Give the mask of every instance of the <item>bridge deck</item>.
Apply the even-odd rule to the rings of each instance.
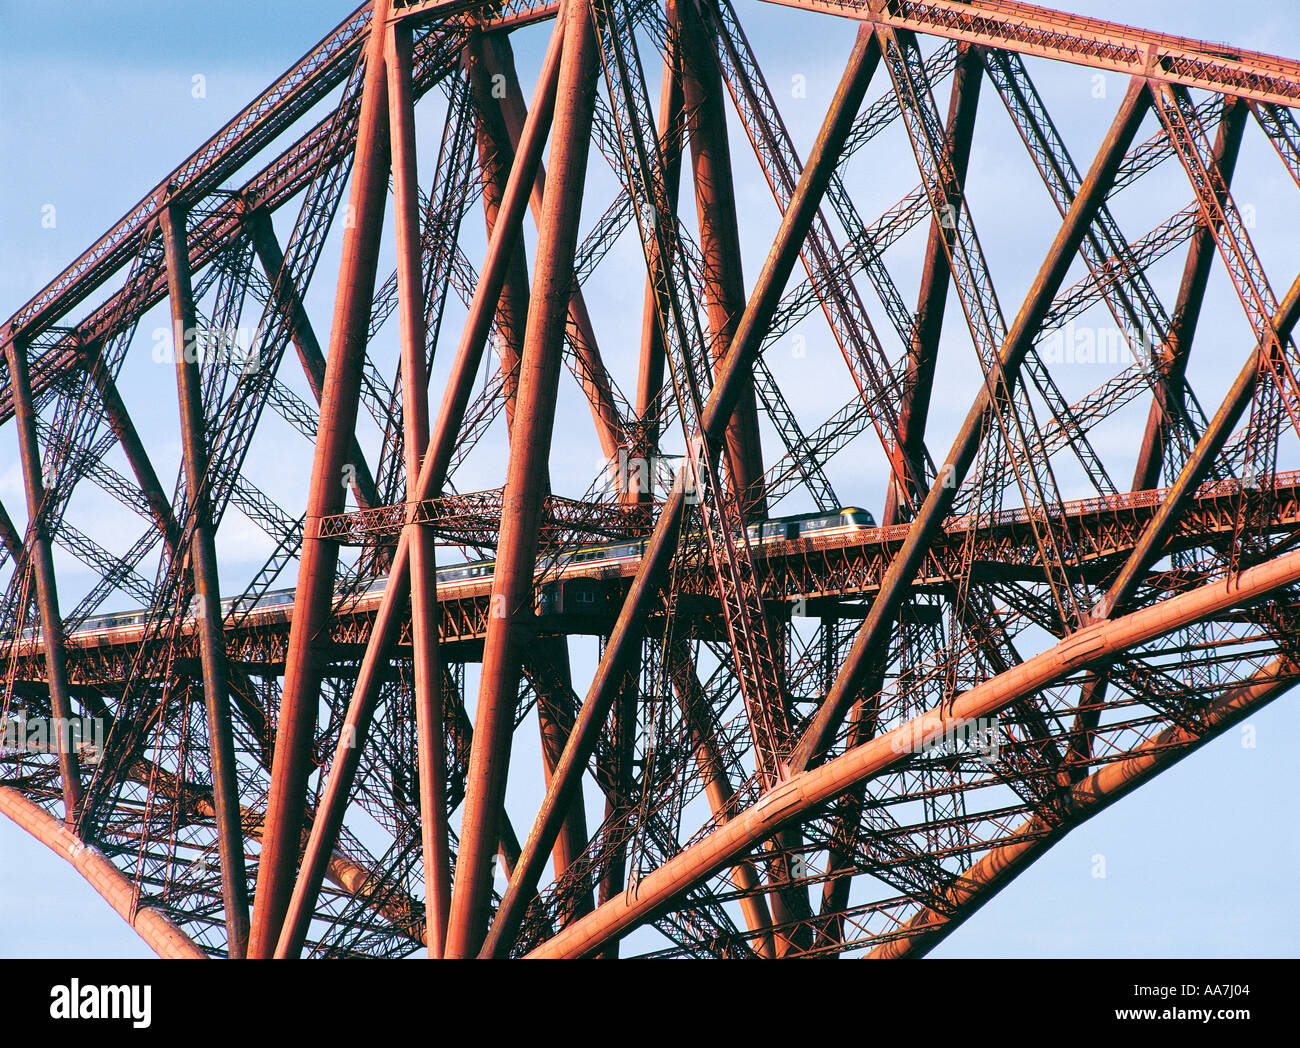
[[[832,535],[766,542],[755,548],[755,561],[764,597],[778,614],[789,614],[792,602],[803,599],[802,613],[853,616],[861,611],[844,604],[871,597],[909,530],[908,523]],[[990,521],[976,525],[971,515],[950,519],[914,583],[917,590],[942,590],[963,571],[962,557],[971,555],[970,568],[977,582],[1045,581],[1028,512],[1019,509],[1000,512]],[[539,576],[533,597],[543,633],[596,634],[607,632],[641,558],[636,554],[595,561],[571,562]],[[1132,548],[1167,494],[1167,488],[1065,502],[1066,531],[1082,571],[1094,581],[1105,577]],[[475,661],[487,629],[493,580],[490,573],[471,579],[439,581],[437,589],[442,616],[441,639],[453,661]],[[69,671],[73,682],[88,683],[123,679],[146,631],[144,625],[82,631],[68,637]],[[269,670],[284,665],[294,608],[292,602],[254,610],[238,625],[227,622],[226,637],[230,658]],[[1232,481],[1204,484],[1178,526],[1170,548],[1202,545],[1218,536],[1232,537],[1242,485]],[[383,591],[378,587],[337,603],[330,634],[340,660],[357,657],[366,641]],[[1274,498],[1272,531],[1287,532],[1300,528],[1300,471],[1276,474],[1271,490]],[[703,568],[680,579],[685,613],[709,611],[715,602],[713,577]],[[590,599],[580,612],[548,599],[546,586],[585,580]],[[19,656],[16,680],[42,680],[43,654],[38,647]],[[180,639],[179,658],[198,657],[196,639],[190,636]],[[409,645],[409,623],[405,625],[398,645]],[[964,550],[973,528],[973,554]]]

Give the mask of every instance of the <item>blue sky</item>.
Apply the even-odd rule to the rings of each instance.
[[[8,315],[62,269],[167,172],[347,14],[353,5],[335,0],[192,4],[133,2],[35,5],[1,1],[0,5],[0,222],[0,314]],[[1300,948],[1300,842],[1290,773],[1300,720],[1296,702],[1284,699],[1251,720],[1257,746],[1246,748],[1237,729],[1072,834],[937,950],[934,956],[1291,956]],[[147,956],[149,951],[74,872],[7,822],[0,822],[0,956]],[[1050,238],[1054,214],[991,92],[985,89],[972,164],[972,205],[1003,301],[1013,312],[1041,254],[1030,230],[1028,247],[992,231],[1009,215]],[[737,7],[800,150],[807,151],[852,42],[844,22],[744,1]],[[1077,0],[1072,11],[1280,54],[1300,50],[1300,9],[1290,3],[1128,2]],[[1295,195],[1253,126],[1243,156],[1243,197],[1259,211],[1257,242],[1281,291],[1300,265],[1293,239]],[[1093,99],[1090,70],[1040,64],[1031,67],[1082,168],[1110,121],[1124,85],[1111,76],[1107,99]],[[1208,407],[1245,352],[1235,305],[1220,278],[1213,285],[1192,375]],[[917,181],[913,160],[885,135],[880,150],[854,161],[849,186],[889,204]],[[148,394],[157,373],[129,360],[123,383],[151,446],[170,469],[177,459],[173,400],[153,410]],[[777,218],[761,175],[737,167],[747,277],[756,273]],[[814,425],[848,394],[822,372],[786,359],[772,367]],[[935,406],[933,449],[966,411],[975,366],[968,360],[944,371]],[[563,406],[552,473],[590,477],[594,458],[589,439],[568,439],[568,407],[584,422],[586,408],[575,396]],[[310,448],[257,457],[248,466],[267,491],[287,490],[310,468]],[[640,282],[607,285],[590,302],[598,331],[614,331],[632,308],[639,324]],[[1125,231],[1134,238],[1188,198],[1183,186],[1171,204],[1157,189],[1115,206]],[[881,464],[837,462],[830,474],[847,502],[874,506]],[[221,530],[223,566],[261,563],[264,536],[234,519]],[[0,498],[20,518],[22,502],[12,440],[0,441]],[[334,272],[328,257],[308,299],[320,331],[327,327]],[[1097,438],[1108,463],[1131,455],[1132,433],[1123,419]],[[521,72],[530,83],[546,33],[530,29],[516,41]],[[86,582],[74,561],[59,561],[66,604]],[[608,198],[596,194],[612,184],[607,169],[593,180],[584,231]],[[105,519],[104,544],[125,549],[133,526]],[[438,122],[421,111],[421,157],[431,157]],[[516,826],[526,823],[531,793],[512,787]],[[637,258],[616,251],[610,264],[635,275]],[[825,335],[809,328],[810,359],[825,351]],[[806,79],[806,99],[780,89],[798,75]],[[915,247],[902,244],[900,271],[915,261]],[[54,229],[40,223],[47,203],[57,208]],[[899,277],[905,300],[914,296],[915,279]],[[1094,877],[1098,854],[1106,858],[1106,878]],[[740,156],[744,140],[733,126],[732,150]],[[194,76],[203,77],[205,97],[194,98]],[[1101,379],[1077,375],[1082,391]],[[657,62],[645,57],[647,72],[657,79]]]

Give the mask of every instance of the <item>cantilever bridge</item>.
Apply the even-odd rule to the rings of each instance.
[[[0,811],[73,864],[155,950],[167,956],[916,956],[931,948],[1071,829],[1288,690],[1300,676],[1300,359],[1293,340],[1300,290],[1292,230],[1267,245],[1234,181],[1244,140],[1300,211],[1300,62],[1074,16],[1008,0],[776,0],[782,18],[857,34],[814,141],[801,152],[742,27],[755,5],[724,0],[372,0],[347,18],[4,324],[0,400],[3,446],[22,466],[24,505],[0,506],[0,710],[5,724],[97,725],[0,752]],[[1064,63],[1102,73],[1107,126],[1084,152],[1034,79]],[[974,146],[1009,116],[1017,150],[998,159],[1032,179],[1049,223],[981,201]],[[830,349],[803,362],[844,405],[815,418],[780,357],[810,323]],[[155,308],[170,320],[171,350],[143,393],[124,380],[124,362],[156,351],[140,327]],[[1109,370],[1079,367],[1062,329],[1113,330],[1124,357]],[[266,491],[250,464],[292,444],[311,457],[311,475]],[[265,558],[237,571],[230,522],[241,515],[266,534]],[[559,447],[578,425],[606,465],[577,478]],[[163,404],[181,453],[169,463],[139,423]],[[141,537],[122,550],[96,507],[110,498]],[[639,313],[600,308],[631,271]],[[91,571],[80,591],[59,580],[54,551]],[[545,45],[538,64],[514,60],[524,38]],[[882,169],[911,189],[881,200]],[[334,292],[332,317],[310,307],[321,286]],[[755,172],[767,209],[736,187]],[[1007,240],[1028,270],[1006,276]]]

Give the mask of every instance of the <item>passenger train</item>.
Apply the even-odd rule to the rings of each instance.
[[[771,519],[747,526],[747,537],[751,546],[860,532],[878,526],[870,512],[858,507],[845,507],[834,513],[817,512]],[[645,553],[646,539],[587,546],[574,551],[561,567],[597,567],[640,560]],[[144,626],[147,612],[139,611],[100,614],[86,618],[74,636],[85,637]],[[594,604],[594,588],[572,590],[550,583],[550,590],[542,594],[539,612],[582,611]],[[477,581],[493,574],[495,561],[484,560],[445,566],[435,571],[440,591],[447,585]],[[295,597],[294,587],[266,592],[253,606],[252,611],[267,610],[292,605]],[[386,586],[386,576],[372,580],[363,596],[380,595]],[[221,603],[222,617],[229,615],[237,598],[228,598]]]

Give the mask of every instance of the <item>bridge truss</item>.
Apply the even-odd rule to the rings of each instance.
[[[814,141],[801,153],[745,34],[734,0],[375,0],[360,7],[4,324],[0,420],[21,465],[25,507],[0,507],[0,712],[6,718],[91,719],[107,727],[103,746],[35,746],[0,754],[0,811],[72,862],[156,951],[169,956],[908,956],[924,954],[1071,829],[1292,687],[1300,673],[1300,391],[1295,341],[1300,279],[1271,279],[1231,184],[1244,137],[1300,190],[1300,63],[999,0],[777,0],[793,22],[857,36]],[[965,193],[977,137],[1004,109],[1053,219],[1038,231]],[[1031,74],[1056,62],[1091,68],[1115,83],[1101,140],[1076,161]],[[1192,350],[1209,284],[1227,278],[1237,335],[1210,348],[1237,376],[1201,402]],[[795,504],[837,513],[836,477],[881,527],[768,540],[748,527]],[[783,360],[802,323],[820,324],[834,350],[806,363],[847,401],[821,422],[808,418]],[[1094,387],[1056,351],[1063,326],[1100,319],[1120,333],[1126,359]],[[172,324],[171,354],[144,398],[121,381],[127,356],[151,352],[140,324],[157,306]],[[292,441],[312,450],[311,478],[263,491],[251,465]],[[229,569],[232,508],[267,536],[260,568]],[[138,423],[171,399],[180,459],[165,466]],[[576,479],[559,443],[579,425],[606,466]],[[642,312],[618,325],[601,302],[631,275]],[[532,88],[524,88],[511,43],[549,39]],[[117,553],[97,505],[109,498],[140,537]],[[73,604],[55,572],[55,549],[93,574]],[[878,169],[912,172],[901,199],[871,201]],[[961,392],[945,381],[950,358],[975,350],[976,380]],[[767,209],[737,189],[739,170],[759,171],[775,206]],[[1027,274],[994,279],[1005,238],[1018,242]],[[336,289],[328,325],[308,307],[311,281]],[[935,393],[967,412],[940,440]],[[469,556],[492,569],[452,582],[438,570]],[[99,628],[112,605],[144,609],[127,628]],[[336,272],[317,273],[330,232],[341,244]],[[417,148],[416,113],[437,149]]]

